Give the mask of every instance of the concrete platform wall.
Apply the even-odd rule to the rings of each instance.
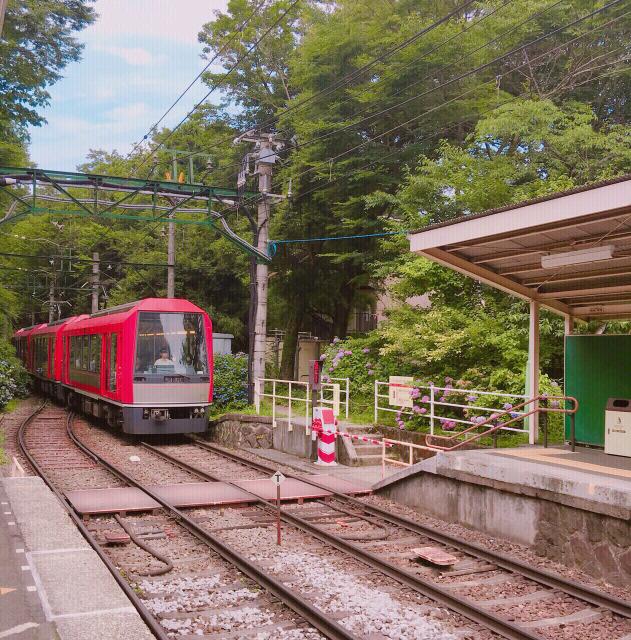
[[[379,489],[379,494],[433,516],[532,547],[537,554],[580,569],[589,574],[613,584],[622,586],[631,584],[631,521],[559,503],[539,497],[526,495],[421,471]]]

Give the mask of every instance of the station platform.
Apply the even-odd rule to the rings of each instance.
[[[375,492],[434,516],[533,547],[537,553],[579,568],[615,584],[631,582],[631,459],[606,454],[600,450],[578,447],[574,453],[567,447],[527,447],[501,449],[482,449],[442,452],[413,466],[402,469],[375,484]]]
[[[150,640],[154,637],[98,556],[79,532],[55,496],[37,476],[15,478],[0,478],[0,505],[2,512],[0,523],[0,638],[39,640],[84,640],[89,637],[104,640]]]

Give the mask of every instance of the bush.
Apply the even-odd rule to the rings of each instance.
[[[21,363],[17,358],[11,344],[7,340],[0,339],[0,410],[4,409],[13,398],[23,396],[28,392],[28,376]]]
[[[215,410],[225,411],[242,409],[247,406],[247,376],[248,362],[247,355],[241,353],[233,355],[229,354],[223,355],[215,355],[214,360],[214,383],[213,402]]]

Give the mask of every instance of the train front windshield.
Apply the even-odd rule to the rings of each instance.
[[[203,316],[199,313],[165,313],[141,312],[139,315],[136,353],[135,374],[142,374],[208,375],[208,359]]]

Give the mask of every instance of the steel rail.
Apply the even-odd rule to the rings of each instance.
[[[297,528],[371,567],[413,590],[440,603],[470,620],[510,640],[542,640],[542,636],[493,614],[491,611],[457,595],[445,588],[394,565],[363,549],[358,545],[326,531],[296,515],[281,511],[281,520]],[[238,485],[197,468],[147,443],[141,443],[144,447],[176,465],[210,481],[221,481],[236,487]],[[275,504],[245,490],[261,506],[276,512],[277,508]]]
[[[29,451],[25,439],[25,433],[27,425],[49,404],[45,401],[21,423],[17,434],[17,438],[20,449],[32,467],[57,498],[83,536],[100,558],[155,637],[159,640],[170,640],[167,633],[145,606],[137,594],[119,572],[114,564],[104,552],[75,511],[63,493],[59,491],[33,456]],[[69,413],[67,420],[67,424],[72,420],[73,414]]]
[[[398,516],[378,507],[368,504],[361,500],[333,490],[306,476],[284,471],[287,477],[298,479],[320,489],[330,491],[337,498],[370,514],[381,518],[392,524],[400,527],[494,564],[501,568],[521,575],[548,587],[560,590],[591,604],[608,609],[617,614],[631,619],[631,603],[589,586],[581,584],[544,569],[532,567],[521,561],[501,553],[490,551],[482,546],[472,542],[468,542],[416,522],[403,516]],[[276,468],[249,460],[234,453],[226,451],[214,445],[189,436],[196,445],[240,463],[270,474],[276,472]]]
[[[77,447],[124,482],[139,489],[158,503],[176,519],[178,523],[237,569],[271,593],[306,621],[331,640],[361,640],[353,634],[334,621],[328,619],[325,613],[312,605],[298,594],[242,557],[240,553],[203,528],[175,506],[101,456],[81,441],[74,432],[69,422],[68,434]]]

